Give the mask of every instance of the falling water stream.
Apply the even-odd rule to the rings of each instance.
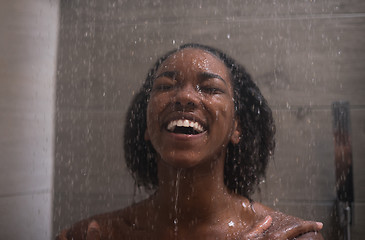
[[[175,185],[175,195],[174,202],[175,200],[174,209],[174,221],[173,219],[174,227],[174,235],[176,240],[178,233],[178,209],[177,207],[179,194],[179,190],[180,180],[182,169],[179,169],[177,172],[176,180]]]

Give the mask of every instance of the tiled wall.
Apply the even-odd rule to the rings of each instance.
[[[54,127],[56,57],[58,37],[59,6],[58,1],[40,0],[31,1],[25,0],[0,0],[0,164],[0,239],[50,239],[52,234],[52,203],[54,148],[53,149]]]
[[[122,143],[124,115],[133,94],[143,81],[148,70],[158,56],[182,43],[197,42],[221,48],[245,65],[267,98],[273,109],[277,125],[277,148],[275,161],[270,164],[266,183],[261,184],[261,192],[254,197],[273,207],[297,216],[323,221],[325,225],[324,233],[328,240],[337,238],[333,215],[335,194],[334,151],[331,105],[334,101],[345,100],[350,101],[355,190],[355,216],[353,224],[353,239],[361,239],[365,232],[365,165],[363,161],[365,137],[365,4],[362,0],[349,1],[343,0],[293,1],[288,0],[226,1],[163,1],[134,0],[124,1],[69,0],[60,2],[60,35],[59,40],[56,112],[54,223],[54,233],[76,221],[90,215],[123,207],[133,202],[134,184],[124,167]],[[136,192],[136,199],[144,194]]]

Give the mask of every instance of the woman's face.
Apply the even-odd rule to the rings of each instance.
[[[147,110],[147,129],[145,135],[145,140],[150,141],[161,159],[166,163],[177,168],[187,168],[196,166],[203,162],[225,158],[226,150],[229,140],[237,144],[239,134],[234,114],[233,91],[229,72],[223,62],[215,56],[201,49],[186,48],[168,57],[160,66],[156,73]]]

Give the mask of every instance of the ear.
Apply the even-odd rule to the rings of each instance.
[[[230,141],[231,141],[232,144],[235,145],[239,143],[241,134],[241,129],[237,120],[238,119],[234,120],[234,126]]]
[[[144,136],[144,140],[146,141],[150,141],[150,138],[148,128],[146,128]]]

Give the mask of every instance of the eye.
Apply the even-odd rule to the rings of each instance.
[[[209,94],[220,94],[225,92],[221,89],[217,87],[211,86],[201,86],[197,88],[199,89],[198,90],[201,92]]]
[[[169,84],[158,84],[154,86],[153,89],[153,90],[160,91],[165,91],[169,90],[173,88],[173,85]]]
[[[162,91],[162,92],[170,90],[176,85],[176,80],[174,78],[170,78],[165,76],[163,76],[156,79],[152,89],[154,91]]]

